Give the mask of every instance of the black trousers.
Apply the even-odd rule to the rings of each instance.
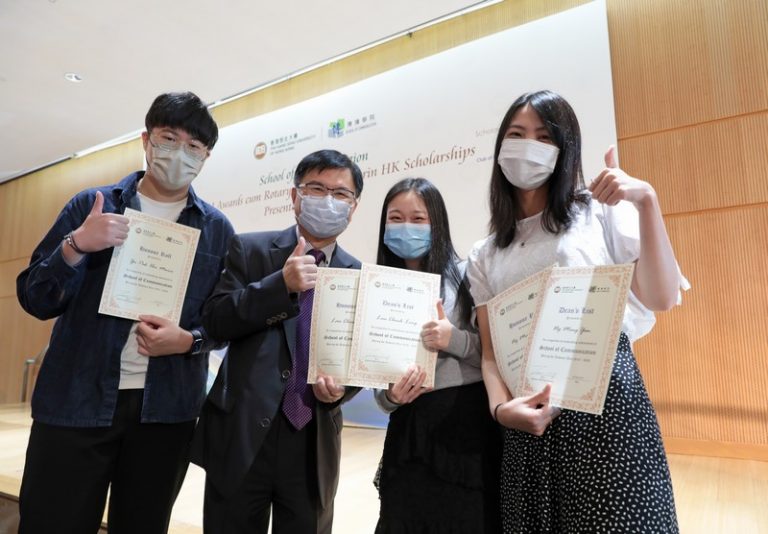
[[[316,456],[316,432],[314,419],[300,431],[296,431],[281,411],[274,419],[266,437],[240,489],[231,497],[224,497],[206,480],[204,506],[204,534],[267,534],[271,509],[273,513],[272,534],[309,534],[317,532],[319,508]]]
[[[57,426],[34,422],[29,440],[19,502],[21,519],[19,534],[95,534],[99,528],[109,487],[111,491],[108,514],[109,533],[151,534],[167,532],[171,510],[187,470],[190,440],[194,429],[194,421],[172,424],[140,423],[143,390],[120,390],[112,426],[100,428],[81,428]]]

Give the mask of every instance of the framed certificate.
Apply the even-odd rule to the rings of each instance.
[[[548,383],[552,385],[551,403],[556,406],[596,414],[602,413],[605,397],[609,383],[634,268],[633,264],[583,267],[553,267],[523,281],[497,296],[488,303],[489,323],[498,367],[511,393],[516,396],[534,394]]]
[[[114,248],[100,302],[99,313],[136,320],[140,314],[151,314],[166,318],[178,324],[180,320],[182,308],[200,234],[200,230],[126,208],[124,215],[129,218],[129,235],[122,245]]]

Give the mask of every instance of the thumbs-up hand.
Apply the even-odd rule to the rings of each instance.
[[[656,193],[650,184],[644,181],[631,177],[618,167],[615,145],[611,145],[605,155],[605,169],[589,184],[589,189],[592,193],[592,197],[599,202],[612,206],[623,200],[631,202],[639,208],[641,203]]]
[[[499,423],[506,427],[515,429],[539,436],[543,434],[551,423],[561,412],[560,408],[549,406],[550,399],[551,385],[547,384],[539,393],[526,397],[518,397],[500,405],[496,411],[496,416]]]
[[[421,335],[424,345],[429,349],[435,351],[446,350],[450,342],[453,329],[453,325],[446,317],[441,298],[436,302],[437,312],[437,320],[433,320],[428,322],[423,325]]]
[[[111,213],[103,213],[104,199],[102,192],[97,190],[95,200],[91,210],[85,220],[79,228],[73,232],[74,238],[78,248],[84,252],[96,252],[111,247],[121,245],[128,236],[129,224],[129,218],[122,215]]]
[[[300,237],[297,245],[287,260],[282,270],[284,281],[289,292],[296,293],[310,289],[315,287],[317,275],[317,268],[314,257],[303,252],[306,247],[306,242],[304,237]]]

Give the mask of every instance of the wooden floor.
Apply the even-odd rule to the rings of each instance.
[[[673,482],[679,522],[682,534],[768,534],[768,462],[678,455],[670,455],[669,459]],[[346,427],[343,432],[343,447],[341,480],[336,502],[334,532],[338,534],[356,534],[373,532],[378,512],[378,499],[372,481],[380,456],[384,435],[383,430]],[[0,492],[18,495],[30,422],[27,406],[0,406]],[[202,521],[202,496],[204,484],[204,472],[192,465],[173,511],[171,530],[173,534],[200,534]]]

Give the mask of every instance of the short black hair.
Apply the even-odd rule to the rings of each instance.
[[[194,138],[205,144],[209,150],[214,147],[218,139],[218,127],[206,105],[198,96],[191,92],[176,92],[162,94],[155,98],[145,118],[146,131],[150,134],[153,128],[178,128],[185,131]]]
[[[362,193],[363,185],[363,180],[362,173],[358,165],[352,161],[349,157],[342,153],[331,149],[324,149],[312,153],[306,156],[301,160],[296,169],[294,175],[294,185],[298,187],[305,175],[312,171],[316,171],[321,172],[327,169],[347,169],[351,172],[355,188],[355,195],[358,199]]]
[[[545,90],[523,94],[515,100],[503,118],[496,139],[490,191],[491,220],[489,225],[491,233],[495,233],[495,245],[499,248],[506,248],[514,239],[518,220],[522,218],[522,211],[516,193],[516,187],[507,180],[498,163],[498,156],[509,125],[518,111],[528,104],[537,113],[559,151],[557,162],[549,181],[547,202],[542,215],[541,224],[548,233],[556,234],[569,228],[574,216],[574,207],[578,204],[587,205],[590,197],[585,190],[581,158],[581,134],[576,114],[568,102],[560,95],[551,91]]]
[[[390,250],[384,243],[388,206],[395,197],[403,193],[414,192],[423,200],[429,217],[431,230],[431,242],[429,250],[419,263],[420,271],[441,275],[441,295],[444,295],[444,284],[448,283],[455,289],[457,296],[456,304],[460,311],[459,315],[463,324],[459,325],[464,329],[471,328],[470,319],[473,303],[468,286],[457,265],[460,260],[452,242],[446,206],[441,194],[435,185],[425,178],[405,178],[393,185],[386,195],[382,206],[378,244],[377,264],[406,269],[405,261]]]

